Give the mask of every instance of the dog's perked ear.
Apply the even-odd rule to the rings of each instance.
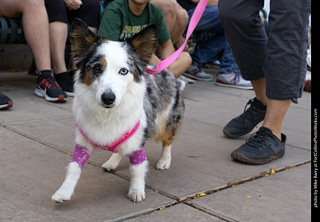
[[[72,45],[72,52],[75,58],[81,55],[88,50],[91,45],[96,41],[102,37],[100,37],[96,36],[88,27],[86,23],[80,19],[76,18],[75,18],[72,23],[72,29],[70,35],[70,37]]]
[[[135,52],[140,58],[143,62],[149,63],[151,56],[155,49],[157,42],[157,29],[156,25],[153,24],[148,26],[144,29],[130,38],[125,41],[132,47]]]

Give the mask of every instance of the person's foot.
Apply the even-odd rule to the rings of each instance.
[[[5,109],[7,109],[13,106],[13,103],[11,99],[5,95],[0,92],[0,110]]]
[[[272,132],[272,131],[264,127],[262,127],[246,141],[246,143],[241,146],[237,149],[232,152],[231,156],[234,160],[245,163],[250,164],[264,164],[276,159],[283,157],[285,153],[285,148],[286,136],[283,134],[281,134],[281,142]]]
[[[220,73],[217,75],[216,84],[220,86],[224,86],[236,88],[245,89],[253,89],[251,82],[244,79],[243,78],[238,70],[228,73]]]
[[[266,112],[266,106],[261,103],[260,101],[255,98],[250,100],[249,100],[245,108],[243,113],[237,117],[233,119],[224,127],[223,132],[227,137],[232,138],[236,138],[244,135],[248,133],[259,123],[264,120],[264,119]],[[248,104],[249,105],[251,106],[247,109]]]
[[[74,96],[73,78],[73,74],[72,76],[69,72],[63,72],[65,73],[56,74],[54,75],[57,81],[57,82],[61,88],[61,89],[65,91],[65,93],[69,96]]]
[[[56,81],[52,72],[50,71],[41,71],[43,72],[39,72],[39,75],[36,84],[35,94],[41,97],[44,97],[47,101],[54,102],[64,102],[67,100],[67,96],[65,92],[64,92]]]
[[[189,78],[200,81],[206,81],[206,82],[214,80],[213,79],[213,75],[206,73],[199,68],[199,67],[195,65],[191,65],[188,69],[183,75],[184,75]]]

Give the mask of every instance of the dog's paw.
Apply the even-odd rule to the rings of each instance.
[[[102,166],[102,168],[108,171],[112,171],[116,169],[120,162],[122,158],[121,154],[115,153],[109,158],[109,160],[105,162]]]
[[[71,199],[72,193],[73,192],[70,192],[65,189],[60,189],[56,191],[51,198],[52,200],[57,202],[58,203],[63,203],[63,202]]]
[[[166,160],[160,159],[156,165],[156,169],[161,170],[166,170],[170,168],[171,163],[171,159],[164,159]]]
[[[145,199],[145,193],[144,189],[129,189],[129,191],[127,195],[128,198],[134,202],[140,202]]]
[[[118,162],[113,161],[109,159],[109,160],[105,162],[102,166],[103,169],[109,171],[113,171],[117,168],[118,164]]]

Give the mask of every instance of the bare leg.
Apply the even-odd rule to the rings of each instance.
[[[67,72],[67,68],[65,62],[65,46],[67,38],[68,32],[67,24],[66,23],[58,22],[53,22],[49,24],[50,32],[50,46],[52,62],[54,70],[56,74],[60,73]]]
[[[255,95],[256,93],[256,98],[262,103],[265,105],[267,105],[268,99],[266,95],[266,81],[265,77],[260,79],[251,81],[252,85],[254,89]]]
[[[173,45],[178,47],[180,47],[176,45],[177,42],[182,39],[182,34],[183,34],[188,23],[188,15],[185,9],[182,8],[176,1],[177,0],[151,0],[151,3],[157,6],[161,11],[164,17],[165,22],[168,30],[170,34]],[[184,42],[178,42],[182,44]]]
[[[274,135],[281,141],[281,128],[283,120],[291,103],[291,100],[276,100],[268,99],[266,115],[263,124],[263,126],[271,130]]]
[[[38,0],[27,0],[23,1],[17,0],[0,0],[0,16],[15,17],[22,16],[22,18],[24,29],[24,34],[33,54],[38,71],[47,70],[51,69],[50,57],[49,38],[48,18],[44,3],[44,1]]]
[[[192,60],[190,54],[187,52],[182,52],[178,58],[173,64],[168,67],[168,70],[174,74],[176,78],[179,78],[190,66],[192,62]]]
[[[283,120],[288,109],[291,103],[291,100],[274,100],[267,98],[266,93],[266,79],[262,78],[257,80],[251,81],[252,84],[256,95],[256,98],[265,105],[267,105],[267,109],[265,118],[263,123],[263,127],[265,127],[271,130],[276,137],[280,140],[281,140],[281,128]]]

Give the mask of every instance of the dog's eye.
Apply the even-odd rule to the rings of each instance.
[[[119,71],[119,74],[123,75],[127,75],[129,71],[125,68],[121,68]]]
[[[102,72],[102,68],[100,64],[95,64],[92,68],[93,74],[96,75],[100,75]]]

